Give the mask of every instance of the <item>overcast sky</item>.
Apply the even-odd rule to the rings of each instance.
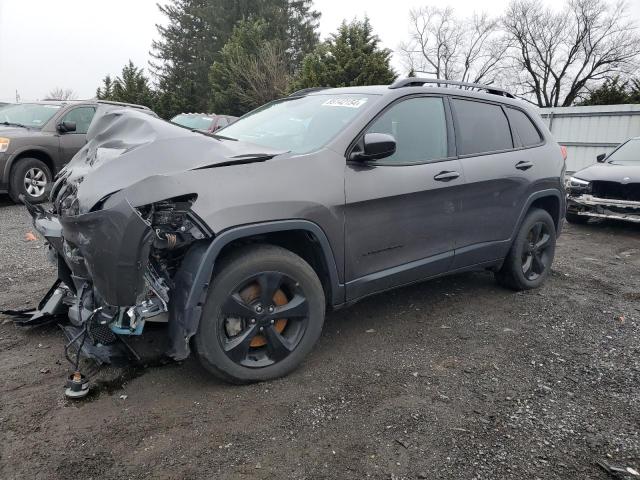
[[[79,98],[91,98],[106,73],[119,74],[123,65],[130,59],[139,66],[147,66],[152,39],[157,37],[156,24],[164,22],[154,0],[0,0],[0,100],[13,101],[17,90],[23,102],[42,98],[55,87],[74,89]],[[493,15],[499,15],[509,0],[493,0],[489,2],[478,2],[474,0],[425,1],[413,0],[376,1],[366,0],[314,0],[315,8],[321,12],[320,29],[322,39],[336,29],[342,20],[368,15],[384,46],[395,50],[407,36],[407,16],[410,8],[426,4],[451,5],[461,14],[471,13],[475,9],[481,9]],[[632,0],[630,12],[640,24],[640,0]],[[394,65],[399,71],[401,63],[396,56]]]

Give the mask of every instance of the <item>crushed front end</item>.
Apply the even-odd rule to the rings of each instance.
[[[567,213],[587,217],[612,219],[640,223],[640,183],[627,183],[597,180],[589,181],[578,178],[572,177],[567,181]]]
[[[38,206],[28,205],[36,230],[48,240],[51,259],[58,268],[58,280],[31,319],[35,325],[47,317],[68,318],[69,325],[63,328],[68,338],[79,344],[83,354],[101,363],[120,364],[123,357],[136,356],[122,339],[129,335],[141,335],[148,321],[168,322],[169,346],[167,356],[180,361],[189,355],[188,339],[194,334],[185,323],[184,291],[190,287],[189,281],[178,280],[190,276],[183,271],[195,262],[188,259],[203,252],[210,234],[192,212],[191,207],[197,198],[194,193],[134,207],[125,195],[116,193],[95,205],[90,212],[80,213],[74,187],[62,176],[55,184],[52,192],[53,208],[47,212]]]

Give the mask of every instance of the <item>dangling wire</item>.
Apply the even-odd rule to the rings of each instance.
[[[100,307],[92,311],[90,315],[83,325],[83,330],[75,336],[65,345],[64,353],[65,357],[74,367],[74,371],[78,371],[80,360],[81,352],[89,332],[89,325],[96,313],[103,309]],[[80,337],[83,337],[75,355],[75,360],[72,360],[69,355],[69,349],[73,344],[77,342]]]

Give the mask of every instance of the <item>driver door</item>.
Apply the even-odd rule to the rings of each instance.
[[[440,274],[448,270],[453,258],[454,244],[453,230],[458,188],[465,182],[459,160],[455,159],[455,149],[450,112],[444,98],[435,96],[415,96],[392,103],[363,133],[389,133],[396,139],[396,153],[378,161],[348,162],[345,175],[346,203],[346,224],[345,228],[347,299],[352,300],[365,295]]]
[[[66,121],[76,123],[76,130],[71,132],[59,132],[59,146],[60,158],[63,165],[69,162],[74,155],[86,144],[86,134],[95,113],[95,108],[91,106],[80,106],[72,109],[61,117],[58,124]]]

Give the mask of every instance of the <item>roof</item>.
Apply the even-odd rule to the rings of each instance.
[[[147,110],[150,110],[146,106],[129,103],[103,100],[90,99],[88,100],[46,100],[23,102],[18,103],[21,104],[30,104],[53,105],[58,105],[60,106],[76,104],[102,104],[118,106],[122,106]]]
[[[391,85],[380,85],[345,87],[331,88],[314,91],[307,94],[311,96],[318,95],[345,94],[356,94],[390,96],[396,98],[419,92],[447,95],[463,96],[508,104],[520,107],[529,108],[530,104],[496,87],[476,84],[465,84],[461,82],[452,82],[434,79],[422,79],[411,78],[400,80]],[[447,82],[449,86],[444,86]]]

